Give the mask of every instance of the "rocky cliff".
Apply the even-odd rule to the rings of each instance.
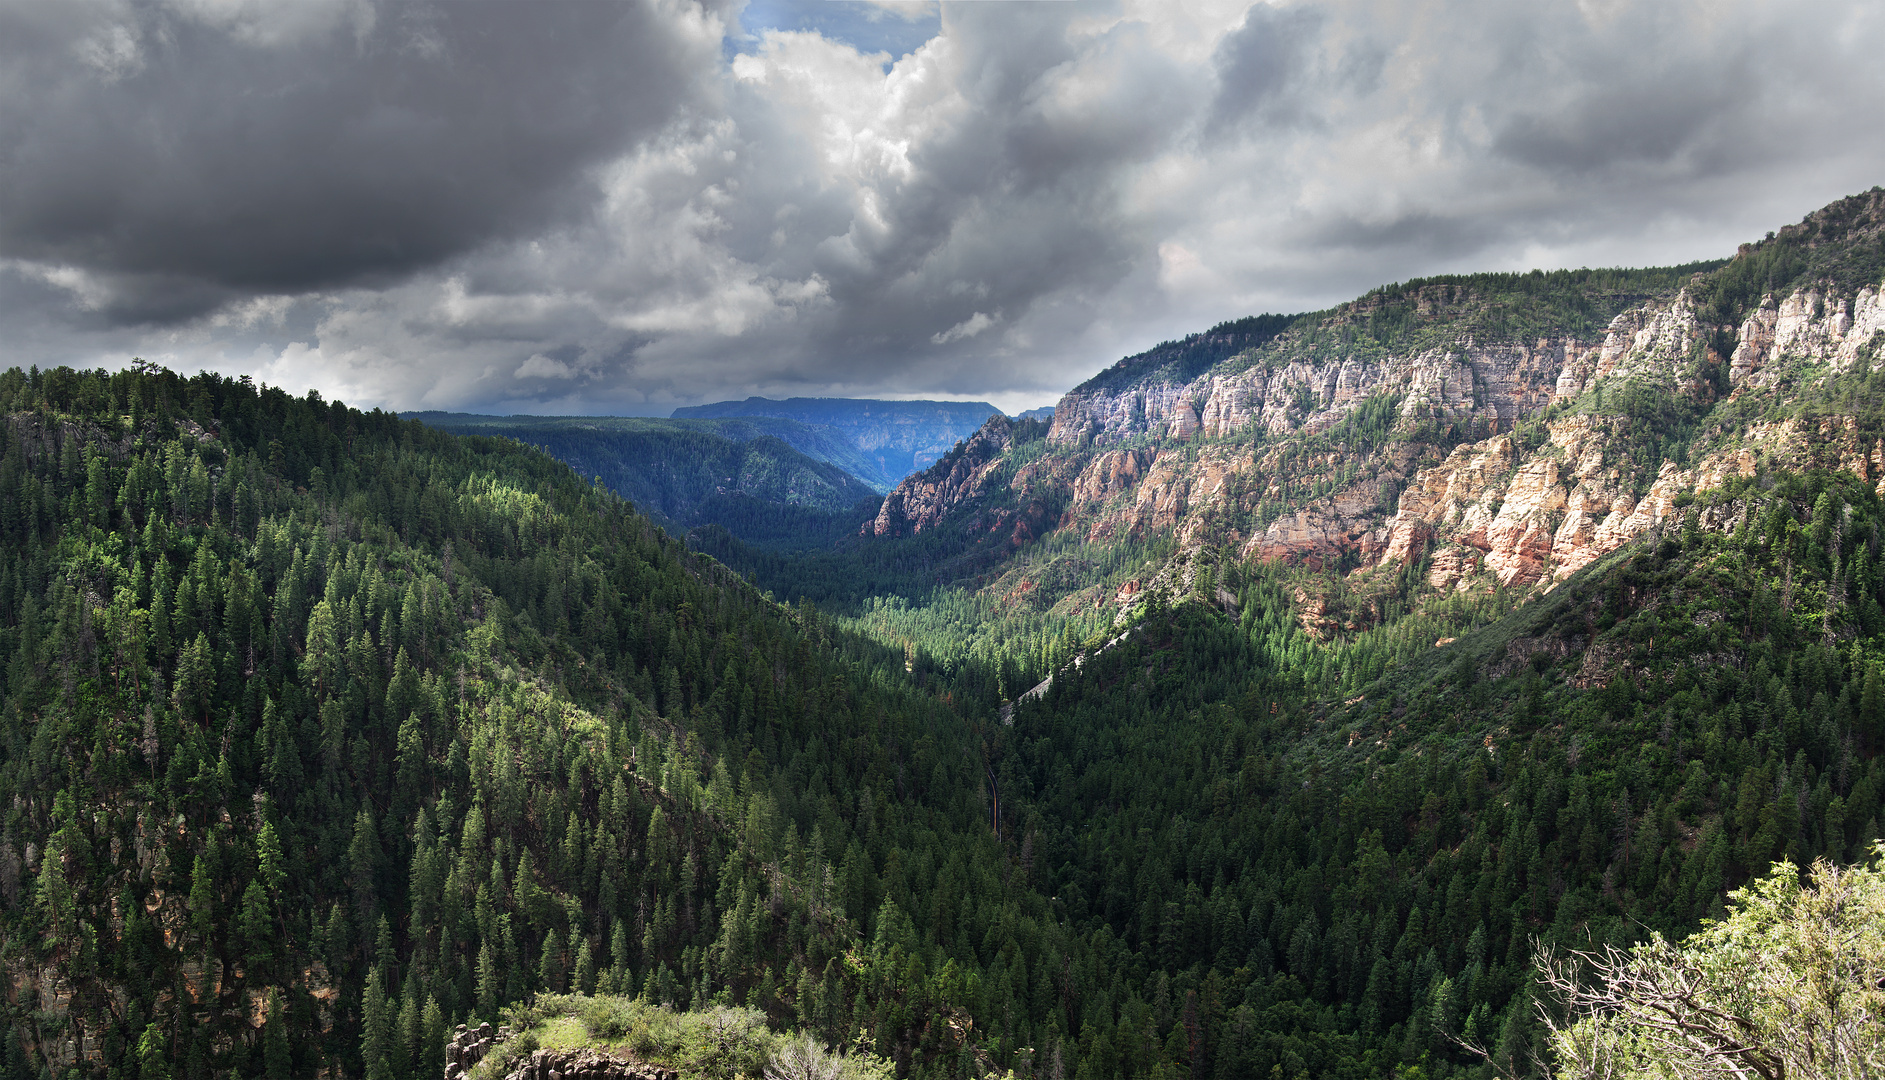
[[[1559,374],[1588,349],[1577,342],[1542,340],[1531,346],[1464,346],[1321,364],[1311,358],[1289,359],[1275,367],[1257,364],[1231,374],[1213,370],[1186,384],[1154,383],[1118,389],[1070,392],[1057,406],[1049,441],[1059,446],[1107,445],[1145,436],[1179,441],[1249,434],[1284,436],[1303,430],[1313,432],[1327,428],[1358,403],[1377,393],[1400,393],[1403,416],[1459,419],[1476,416],[1507,425],[1553,400]]]
[[[884,500],[875,519],[862,524],[859,535],[882,537],[915,536],[952,521],[972,543],[993,539],[1011,549],[1032,540],[1054,526],[1054,506],[1044,495],[1058,495],[1065,485],[1055,468],[1064,462],[1047,462],[1048,469],[1015,462],[1007,453],[1019,443],[1038,442],[1047,425],[1039,420],[1012,420],[997,414],[930,468],[908,478]]]
[[[862,527],[864,532],[878,536],[913,535],[933,527],[953,510],[985,495],[992,475],[1012,441],[1015,423],[998,414],[989,418],[982,427],[956,446],[931,467],[902,481],[884,501],[875,520]]]
[[[1593,273],[1438,279],[1383,290],[1328,312],[1294,318],[1256,345],[1194,371],[1168,357],[1130,358],[1066,395],[1056,407],[1044,451],[1006,468],[1012,437],[990,425],[956,453],[895,489],[867,533],[907,536],[1018,498],[1062,507],[1054,526],[1096,543],[1171,534],[1184,549],[1219,545],[1247,560],[1281,560],[1354,573],[1426,559],[1430,588],[1462,588],[1473,582],[1548,589],[1602,555],[1674,519],[1692,494],[1765,469],[1844,469],[1885,488],[1885,441],[1835,389],[1885,361],[1885,192],[1875,190],[1834,205],[1717,265],[1607,277]]]
[[[1747,411],[1728,408],[1714,431],[1696,442],[1696,462],[1687,469],[1667,460],[1653,464],[1654,473],[1613,453],[1620,422],[1599,412],[1545,422],[1545,444],[1527,451],[1506,434],[1458,447],[1443,461],[1417,473],[1387,526],[1382,559],[1415,558],[1427,543],[1454,543],[1481,553],[1484,566],[1504,585],[1552,584],[1668,519],[1684,495],[1720,486],[1729,477],[1753,477],[1763,460],[1769,468],[1844,470],[1878,483],[1885,445],[1861,437],[1853,416],[1731,423]],[[1786,375],[1808,373],[1821,380],[1860,361],[1874,365],[1885,334],[1885,306],[1871,287],[1829,306],[1816,288],[1798,288],[1778,302],[1769,294],[1736,334],[1729,405],[1756,401],[1761,389],[1792,391]],[[1707,348],[1707,334],[1685,292],[1665,309],[1620,314],[1600,348],[1561,371],[1555,400],[1569,402],[1614,381],[1643,380],[1672,394],[1695,397],[1707,392],[1685,370],[1684,360]],[[1453,584],[1460,575],[1436,570],[1434,585]]]

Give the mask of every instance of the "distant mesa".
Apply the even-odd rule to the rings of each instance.
[[[752,397],[742,401],[726,401],[677,409],[670,415],[677,419],[710,419],[744,417],[773,417],[828,427],[840,433],[876,465],[877,476],[864,478],[892,486],[911,474],[928,467],[1001,410],[986,402],[916,400],[906,401],[838,398],[794,398],[782,400]]]
[[[1051,421],[1055,412],[1055,406],[1049,405],[1027,410],[1015,415],[1014,420],[1046,420]]]

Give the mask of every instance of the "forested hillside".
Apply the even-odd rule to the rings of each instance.
[[[1434,1074],[1478,1061],[1461,1043],[1483,1047],[1501,1067],[1527,1071],[1539,1030],[1529,1004],[1534,948],[1637,941],[1653,930],[1678,937],[1721,912],[1722,895],[1780,858],[1861,860],[1879,835],[1885,768],[1885,674],[1880,665],[1879,503],[1869,486],[1821,474],[1719,493],[1657,544],[1620,552],[1555,593],[1436,650],[1433,635],[1463,632],[1473,613],[1455,606],[1456,623],[1417,619],[1394,634],[1323,651],[1288,619],[1287,597],[1262,573],[1224,583],[1238,600],[1224,616],[1199,597],[1058,680],[1043,699],[1018,705],[1001,774],[1017,827],[1031,829],[1043,884],[1123,980],[1081,1015],[1100,1018],[1080,1052],[1092,1075],[1149,1074],[1161,1056],[1223,1075],[1386,1075],[1397,1062],[1423,1061]],[[1411,657],[1344,697],[1344,686],[1398,652]]]
[[[925,1023],[966,974],[904,977],[918,938],[894,899],[929,894],[945,861],[998,868],[960,713],[902,676],[902,656],[835,633],[813,612],[781,610],[548,457],[507,440],[468,438],[213,376],[58,371],[0,375],[8,442],[0,470],[5,825],[0,850],[9,1008],[6,1067],[17,1075],[116,1070],[119,1075],[437,1075],[448,1026],[544,989],[626,988],[685,1005],[725,993],[839,1033],[860,1017],[915,1067],[954,1049],[947,1028]],[[859,969],[836,959],[875,940],[880,962]]]
[[[754,397],[739,401],[726,401],[676,409],[672,415],[678,419],[782,418],[840,432],[875,468],[851,470],[858,476],[891,487],[911,472],[927,467],[993,415],[1000,415],[1000,410],[985,402],[824,398],[793,398],[781,400]]]
[[[825,546],[874,512],[880,488],[861,478],[875,475],[875,465],[835,430],[769,417],[718,419],[657,419],[634,417],[508,417],[418,412],[406,415],[445,432],[510,438],[542,450],[571,467],[580,476],[597,480],[676,533],[709,521],[730,529],[745,541],[763,546]]]

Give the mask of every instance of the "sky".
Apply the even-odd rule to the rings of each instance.
[[[1120,0],[640,0],[514,3],[341,0],[0,1],[0,366],[122,367],[137,355],[185,373],[215,370],[372,409],[664,415],[678,405],[757,395],[984,399],[1012,412],[1047,403],[1121,357],[1247,314],[1321,309],[1391,281],[1445,272],[1675,263],[1714,257],[1885,178],[1885,4],[1804,0],[1191,2]]]

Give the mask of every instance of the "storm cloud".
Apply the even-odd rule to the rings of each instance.
[[[453,4],[376,6],[295,0],[278,6],[208,3],[161,5],[27,4],[7,9],[0,27],[0,146],[0,253],[36,264],[77,268],[99,279],[103,313],[119,320],[175,322],[250,296],[392,282],[484,244],[579,220],[594,198],[584,170],[619,154],[668,121],[715,58],[717,46],[646,4]]]
[[[1838,196],[1885,182],[1884,19],[1865,3],[1194,3],[697,4],[687,1],[527,4],[177,2],[0,7],[0,321],[17,363],[120,364],[136,353],[188,370],[207,366],[373,406],[660,413],[680,403],[758,393],[982,397],[1011,408],[1042,403],[1123,354],[1244,313],[1322,307],[1389,280],[1459,270],[1672,262],[1719,255]]]

